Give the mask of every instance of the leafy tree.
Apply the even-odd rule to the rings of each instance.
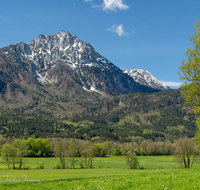
[[[67,151],[69,143],[67,139],[58,139],[54,147],[54,151],[55,155],[56,156],[60,158],[61,166],[62,169],[66,169],[66,166],[65,159],[67,155]]]
[[[119,148],[116,148],[114,152],[114,155],[119,156],[123,155],[122,154],[122,153]]]
[[[85,164],[85,168],[92,167],[92,163],[95,151],[94,152],[94,148],[92,144],[90,144],[92,143],[88,141],[84,141],[82,144],[81,149],[82,149],[81,154],[82,152],[82,156],[84,160]]]
[[[136,153],[132,151],[128,151],[128,153],[127,151],[125,155],[126,157],[126,162],[130,169],[136,169],[136,168],[139,164]]]
[[[75,162],[79,161],[76,159],[77,155],[77,154],[79,151],[79,147],[80,147],[78,143],[78,141],[73,140],[75,141],[70,140],[69,142],[68,151],[69,160],[71,163],[74,170],[75,168]]]
[[[10,162],[10,153],[9,149],[11,145],[9,144],[5,144],[2,146],[1,155],[2,160],[3,160],[7,163],[8,167],[9,170],[10,168],[10,164],[9,166]]]
[[[105,154],[109,155],[110,153],[110,144],[107,140],[104,144],[104,146]]]
[[[25,143],[27,145],[28,149],[28,156],[32,157],[33,155],[34,157],[35,147],[35,140],[32,138],[28,138]]]
[[[97,143],[94,147],[94,151],[95,151],[94,155],[97,157],[105,157],[105,153],[104,149],[100,148],[102,147],[99,147],[103,145],[101,143]]]
[[[186,103],[190,103],[193,107],[193,111],[196,115],[200,113],[200,21],[195,21],[195,23],[194,28],[195,32],[193,35],[189,35],[189,38],[193,45],[193,48],[188,48],[186,52],[185,53],[187,56],[187,60],[182,60],[182,64],[179,68],[179,72],[180,78],[181,79],[185,81],[181,86],[182,94],[184,96]],[[198,130],[196,137],[196,139],[200,139],[199,134],[200,136],[200,123],[199,118],[197,122]]]
[[[195,157],[199,154],[199,149],[196,144],[193,140],[188,138],[189,137],[183,137],[185,138],[181,138],[177,141],[175,150],[174,155],[175,153],[175,159],[182,165],[183,163],[185,168],[189,168],[193,166],[193,162]]]
[[[22,165],[23,161],[22,163],[22,158],[27,155],[27,151],[28,153],[27,148],[27,147],[25,143],[23,142],[25,141],[20,140],[16,140],[13,142],[13,146],[17,149],[17,153],[19,158],[19,169],[21,169]]]
[[[17,156],[18,156],[17,152],[17,148],[16,148],[13,146],[9,144],[5,144],[2,146],[2,150],[1,157],[3,161],[4,159],[7,164],[9,169],[10,169],[10,162],[13,166],[13,169],[15,169],[15,165]]]

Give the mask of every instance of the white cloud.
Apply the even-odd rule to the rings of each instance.
[[[119,37],[120,36],[129,35],[129,33],[126,33],[123,29],[123,24],[119,24],[121,25],[114,25],[106,30],[117,33]]]
[[[93,8],[97,8],[101,7],[103,11],[110,11],[125,10],[129,8],[123,1],[125,0],[103,0],[103,3],[100,5],[95,5],[93,2],[93,0],[84,0],[84,2],[90,2]]]
[[[125,10],[129,8],[126,4],[123,3],[123,0],[103,0],[102,7],[103,11],[108,11],[106,10],[115,11],[118,9],[121,10]]]
[[[183,83],[177,82],[163,82],[163,81],[161,82],[167,86],[173,86],[178,87]]]

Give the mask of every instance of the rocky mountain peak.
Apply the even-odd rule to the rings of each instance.
[[[124,70],[124,73],[126,73],[130,76],[137,82],[142,85],[147,85],[152,87],[155,88],[155,87],[163,89],[169,89],[169,87],[165,85],[152,75],[149,71],[140,69],[135,69],[131,70]]]
[[[159,89],[152,89],[151,87],[137,83],[131,76],[124,74],[122,70],[117,67],[98,53],[95,50],[89,43],[81,40],[73,34],[67,31],[62,30],[52,35],[44,35],[42,34],[32,40],[27,44],[22,42],[18,44],[7,47],[5,51],[9,51],[15,52],[16,59],[16,63],[21,65],[25,70],[36,77],[39,82],[44,85],[48,84],[52,86],[67,86],[69,79],[81,86],[83,90],[90,91],[94,91],[106,95],[118,95],[126,93],[147,92],[155,92]]]

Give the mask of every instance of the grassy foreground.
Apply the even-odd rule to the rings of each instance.
[[[0,170],[0,189],[39,189],[75,189],[92,189],[96,190],[105,189],[154,189],[188,189],[200,189],[200,165],[196,162],[193,169],[177,169],[177,164],[169,157],[160,156],[158,157],[139,157],[140,166],[145,168],[142,171],[141,169],[133,170],[127,169],[125,162],[123,157],[116,157],[96,158],[94,163],[95,169],[68,169],[62,170],[56,169],[52,169],[53,164],[58,161],[54,158],[27,158],[27,162],[26,165],[31,165],[33,168],[41,163],[45,161],[45,169],[14,170],[10,170],[4,169]],[[39,180],[39,182],[28,181],[30,182],[24,182],[24,176],[27,176],[27,180]],[[0,160],[0,169],[4,163]],[[6,178],[8,182],[5,182]]]

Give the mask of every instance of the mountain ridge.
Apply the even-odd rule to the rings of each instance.
[[[27,44],[23,42],[15,45],[7,46],[4,53],[6,56],[11,52],[15,52],[16,56],[16,61],[22,65],[25,70],[35,76],[41,84],[53,85],[57,83],[61,76],[58,76],[53,70],[58,62],[62,62],[68,66],[68,70],[72,69],[73,75],[80,86],[82,85],[82,88],[86,90],[99,92],[101,94],[114,96],[126,93],[147,92],[157,92],[161,89],[155,89],[145,85],[141,85],[134,81],[131,77],[124,74],[122,70],[117,67],[112,63],[95,51],[95,49],[88,43],[79,39],[73,34],[69,33],[71,32],[61,30],[61,31],[55,34],[51,35],[46,35],[41,34],[36,38],[32,40]],[[64,72],[62,76],[67,76]]]
[[[158,88],[166,90],[166,89],[170,89],[170,88],[161,82],[150,73],[149,71],[140,69],[134,69],[132,70],[124,70],[123,72],[128,74],[130,76],[137,82],[142,85],[147,85],[152,87],[153,88]]]

